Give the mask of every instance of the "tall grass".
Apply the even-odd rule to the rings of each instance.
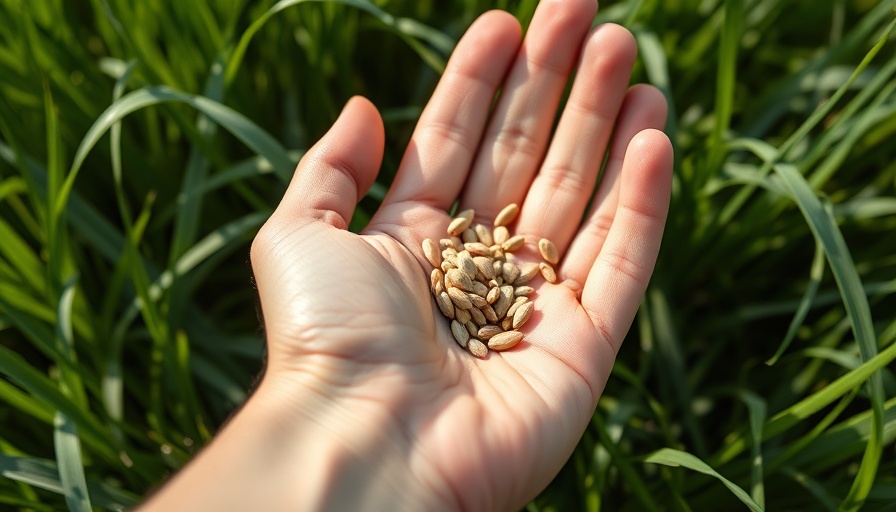
[[[244,397],[260,367],[261,341],[247,259],[249,241],[278,199],[296,161],[332,122],[350,95],[366,94],[382,109],[388,133],[384,169],[351,223],[362,228],[384,196],[416,119],[459,35],[479,13],[494,7],[510,10],[526,25],[537,3],[531,0],[437,2],[402,0],[243,1],[0,0],[0,474],[0,506],[18,510],[119,509],[132,504],[202,447]],[[677,148],[672,211],[655,276],[596,413],[573,456],[553,483],[527,507],[532,511],[594,510],[896,510],[896,380],[892,369],[896,351],[896,62],[893,39],[896,0],[604,0],[595,22],[622,22],[635,33],[641,51],[634,78],[660,86],[671,104],[668,130]]]

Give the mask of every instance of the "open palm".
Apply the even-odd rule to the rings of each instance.
[[[661,131],[667,111],[662,95],[650,86],[627,87],[636,52],[633,37],[620,26],[604,25],[589,31],[596,7],[594,0],[542,0],[523,43],[518,22],[507,13],[491,12],[478,19],[461,40],[414,133],[393,186],[376,215],[360,236],[345,230],[357,201],[372,184],[382,158],[384,134],[379,114],[367,100],[352,99],[332,129],[303,159],[280,206],[256,238],[252,256],[268,338],[269,360],[265,379],[287,383],[284,387],[337,399],[340,405],[319,413],[339,418],[338,429],[376,429],[381,444],[404,454],[407,476],[429,489],[442,504],[453,508],[494,510],[521,506],[548,483],[569,456],[589,420],[648,281],[658,251],[670,195],[671,146]],[[547,236],[561,252],[557,284],[533,280],[535,311],[517,348],[476,359],[456,344],[429,291],[428,266],[419,245],[424,238],[443,239],[450,207],[459,199],[461,208],[476,209],[476,222],[490,224],[499,210],[513,201],[522,207],[514,229],[531,243]],[[555,131],[551,132],[566,82],[580,58],[574,84]],[[590,210],[586,212],[606,154],[606,165]],[[364,445],[353,447],[362,456],[384,448]],[[518,254],[537,262],[537,253],[527,248]]]

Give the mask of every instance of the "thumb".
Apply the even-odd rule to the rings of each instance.
[[[347,229],[356,205],[373,183],[382,161],[384,146],[384,127],[376,107],[366,98],[355,96],[348,101],[339,117],[330,129],[305,155],[300,162],[275,215],[294,219],[299,218],[320,220],[341,229]]]

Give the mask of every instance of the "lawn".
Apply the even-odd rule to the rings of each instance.
[[[387,134],[384,168],[352,219],[351,230],[363,229],[388,188],[412,129],[457,39],[477,15],[491,8],[507,9],[527,25],[537,1],[331,0],[191,0],[0,0],[0,474],[0,508],[13,510],[120,509],[129,506],[189,460],[245,398],[261,368],[263,343],[247,254],[252,237],[276,204],[300,156],[321,136],[351,95],[367,95],[383,112]],[[530,511],[896,510],[896,133],[896,0],[603,0],[595,23],[620,22],[635,33],[640,53],[632,81],[653,83],[667,95],[676,161],[672,206],[657,269],[595,415],[572,457],[551,485],[527,506]]]

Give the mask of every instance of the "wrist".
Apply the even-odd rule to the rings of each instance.
[[[428,471],[417,474],[412,470],[414,454],[407,436],[380,404],[346,396],[327,396],[292,379],[267,376],[253,395],[206,449],[168,484],[147,502],[144,510],[291,510],[437,510],[451,508],[451,494],[426,479]]]

